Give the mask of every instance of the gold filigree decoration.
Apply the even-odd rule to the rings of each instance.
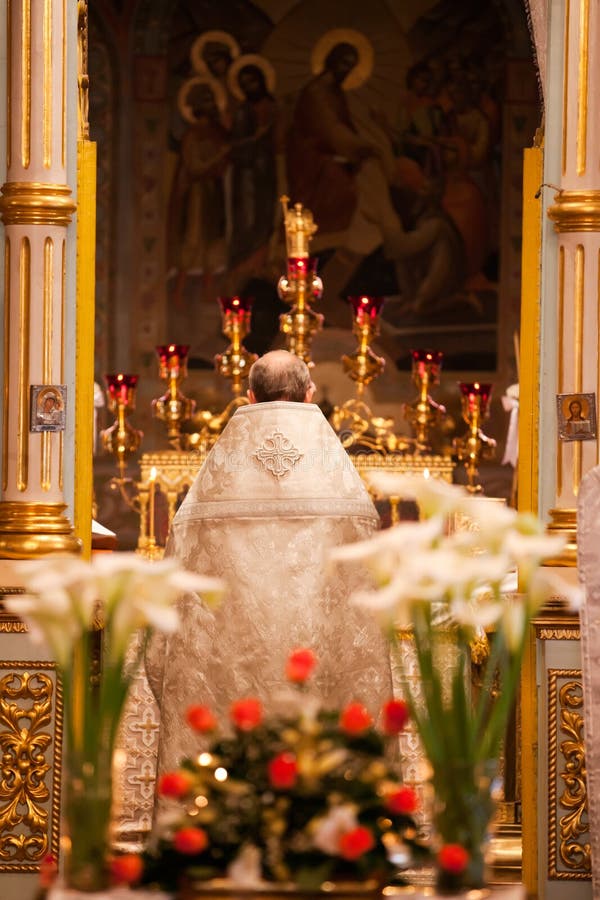
[[[1,661],[0,668],[9,670],[0,680],[0,753],[2,757],[0,780],[0,871],[9,872],[37,871],[41,860],[49,853],[57,856],[60,773],[60,756],[62,729],[62,701],[59,683],[43,670],[55,670],[54,663],[33,661],[25,662]],[[54,750],[54,760],[48,753]]]
[[[588,880],[591,876],[591,843],[581,840],[582,836],[590,832],[587,818],[587,793],[584,738],[583,695],[580,670],[549,669],[548,674],[549,683],[548,698],[549,726],[548,730],[549,750],[548,756],[549,800],[548,820],[549,824],[549,877],[553,879]],[[559,750],[564,760],[564,769],[558,772],[558,760]],[[567,811],[559,820],[559,808]],[[567,738],[559,742],[559,731]],[[559,798],[559,785],[562,780],[563,789]],[[556,865],[560,856],[561,869]]]
[[[544,627],[537,629],[537,638],[541,640],[580,640],[580,629],[578,628],[569,629],[569,628]]]
[[[78,120],[78,136],[80,140],[89,140],[89,85],[88,62],[88,7],[87,0],[78,0],[78,21],[77,26],[78,48],[78,109],[79,113]]]
[[[272,435],[264,440],[261,446],[254,455],[266,470],[278,478],[284,477],[290,473],[303,455],[294,446],[291,441],[279,431],[275,431]]]

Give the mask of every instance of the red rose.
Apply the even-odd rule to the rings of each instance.
[[[163,774],[160,778],[158,784],[158,791],[161,796],[176,798],[181,798],[187,794],[191,786],[192,782],[189,776],[184,771],[176,771]]]
[[[174,847],[179,853],[187,855],[196,855],[202,852],[208,845],[208,836],[205,830],[201,828],[191,827],[184,827],[175,833],[173,840]]]
[[[268,773],[271,786],[276,789],[288,789],[293,787],[296,783],[298,772],[298,768],[296,758],[293,753],[283,752],[278,755],[269,761],[268,766]]]
[[[463,873],[467,867],[470,857],[466,849],[460,845],[456,844],[446,844],[440,850],[438,854],[438,863],[443,870],[454,875],[459,875]]]
[[[370,850],[375,846],[375,841],[371,830],[363,826],[357,826],[356,828],[342,835],[340,839],[339,850],[341,856],[347,860],[355,860]]]
[[[45,888],[50,888],[58,876],[58,866],[56,860],[53,855],[49,854],[45,856],[40,865],[39,874],[39,881],[41,886]]]
[[[251,731],[263,721],[263,710],[261,702],[255,698],[247,698],[236,701],[231,705],[230,712],[231,718],[237,728],[243,731]]]
[[[110,862],[110,871],[113,882],[122,884],[131,884],[139,881],[142,875],[144,866],[141,857],[136,854],[127,854],[115,857]]]
[[[383,729],[386,734],[395,735],[403,731],[409,719],[409,714],[408,705],[402,700],[390,700],[383,706]]]
[[[311,675],[317,663],[316,657],[312,650],[305,648],[300,648],[292,652],[289,657],[286,666],[286,676],[291,682],[301,683],[305,682]]]
[[[406,786],[402,786],[386,797],[386,806],[393,814],[400,815],[411,815],[419,808],[419,802],[417,794],[411,787]]]
[[[189,706],[186,712],[186,721],[194,730],[200,733],[206,733],[214,730],[216,726],[216,720],[211,710],[206,706],[198,704]]]
[[[366,708],[358,702],[354,702],[349,704],[342,712],[340,716],[340,726],[347,734],[359,734],[369,728],[372,724],[372,718]]]

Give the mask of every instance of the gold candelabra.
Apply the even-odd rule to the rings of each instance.
[[[107,387],[107,404],[109,411],[115,415],[115,423],[101,432],[101,439],[103,447],[116,458],[120,481],[125,481],[125,472],[128,458],[139,448],[143,433],[129,424],[127,420],[127,413],[135,410],[135,395],[138,379],[138,375],[118,373],[105,375]]]
[[[404,415],[411,427],[416,441],[416,449],[422,452],[431,451],[431,432],[435,426],[439,425],[446,413],[445,407],[433,401],[429,392],[431,388],[439,383],[439,378],[443,356],[442,351],[426,350],[411,350],[412,364],[412,378],[419,391],[419,395],[413,403],[404,405]]]
[[[278,284],[278,292],[281,299],[291,305],[291,309],[280,316],[280,329],[286,337],[286,346],[288,350],[301,358],[308,364],[312,364],[310,352],[311,344],[315,334],[322,328],[324,316],[312,310],[309,302],[311,298],[317,300],[321,299],[323,288],[322,281],[316,273],[316,259],[309,256],[308,247],[313,234],[317,229],[311,212],[298,203],[292,208],[288,208],[289,198],[284,195],[281,199],[283,208],[287,250],[287,274],[281,277]]]
[[[246,350],[242,342],[250,330],[252,302],[251,298],[235,297],[220,297],[219,302],[221,306],[223,323],[223,332],[231,342],[224,352],[215,356],[215,365],[218,372],[225,377],[231,380],[232,391],[235,398],[241,396],[243,380],[247,378],[252,363],[257,359],[257,355]]]
[[[176,449],[182,449],[182,425],[191,418],[196,402],[185,396],[180,389],[180,384],[187,375],[187,358],[189,351],[189,345],[177,344],[165,344],[156,347],[159,363],[159,377],[167,382],[167,391],[152,403],[155,416],[166,423],[169,443]]]
[[[495,440],[485,435],[481,429],[481,424],[489,414],[492,384],[475,382],[471,383],[461,382],[459,386],[461,397],[462,417],[469,427],[467,432],[463,437],[454,439],[454,445],[459,461],[463,462],[467,475],[467,490],[471,493],[479,493],[483,490],[479,480],[479,463],[481,459],[493,457],[496,444]]]

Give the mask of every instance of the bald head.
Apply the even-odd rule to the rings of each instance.
[[[308,367],[300,358],[285,350],[276,350],[265,354],[254,363],[250,370],[248,397],[252,403],[268,402],[278,400],[283,400],[297,402],[311,402],[314,392],[314,388]]]

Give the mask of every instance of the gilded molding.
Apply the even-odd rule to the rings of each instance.
[[[0,669],[8,670],[0,679],[0,750],[3,762],[0,778],[0,872],[32,872],[38,870],[40,861],[50,852],[56,857],[58,853],[62,735],[62,694],[59,680],[46,672],[55,672],[55,663],[44,661],[0,661]]]
[[[565,7],[565,16],[563,38],[564,36],[564,62],[563,91],[563,109],[562,154],[562,173],[566,175],[567,163],[567,146],[568,124],[568,114],[569,110],[568,99],[569,77],[569,56],[570,42],[569,38],[570,16],[570,0],[566,0]]]
[[[16,486],[19,491],[26,491],[28,484],[29,446],[29,376],[30,342],[31,276],[31,249],[29,237],[22,237],[19,254],[19,345],[17,399],[17,481]]]
[[[43,54],[44,58],[43,65],[43,123],[42,127],[43,163],[44,168],[50,168],[52,163],[52,82],[52,68],[53,64],[52,53],[52,0],[44,0],[43,19]]]
[[[591,880],[591,855],[590,844],[581,841],[581,836],[588,833],[585,752],[583,736],[584,721],[581,670],[548,669],[548,874],[550,879],[565,880]],[[564,764],[560,773],[558,765],[559,750]],[[562,781],[563,789],[559,798],[559,781]],[[559,731],[567,737],[559,742]]]
[[[21,160],[23,168],[27,169],[30,164],[31,142],[31,0],[21,0],[22,6],[21,64],[21,96],[22,100],[21,139]]]
[[[72,197],[69,185],[34,182],[7,182],[2,186],[0,200],[0,216],[5,225],[16,224],[44,224],[52,226],[69,226],[77,206]]]
[[[12,15],[11,0],[6,0],[6,15],[5,24],[6,42],[7,64],[5,68],[6,76],[6,163],[7,169],[10,169],[12,152],[12,123],[11,118],[12,96],[12,68],[13,64],[12,55],[12,42],[11,23]]]
[[[10,257],[10,238],[5,235],[4,272],[4,363],[3,407],[2,414],[3,418],[2,429],[3,436],[2,469],[2,490],[6,491],[8,484],[8,453],[9,413],[11,346],[10,338],[11,310],[10,296],[11,286]]]
[[[554,204],[547,209],[548,216],[554,223],[554,230],[560,233],[575,232],[589,232],[600,231],[600,191],[596,190],[586,191],[567,191],[561,190],[555,195]]]
[[[81,549],[81,541],[73,535],[71,523],[63,514],[66,504],[62,503],[44,503],[32,501],[0,501],[0,557],[17,559],[22,558],[33,558],[50,553],[79,553]]]
[[[580,628],[544,627],[536,627],[536,637],[541,640],[549,640],[553,641],[562,640],[580,640]]]
[[[579,46],[578,99],[577,108],[578,112],[577,127],[577,138],[576,171],[579,176],[585,174],[587,158],[587,144],[588,96],[589,64],[589,0],[580,0],[579,31]]]

